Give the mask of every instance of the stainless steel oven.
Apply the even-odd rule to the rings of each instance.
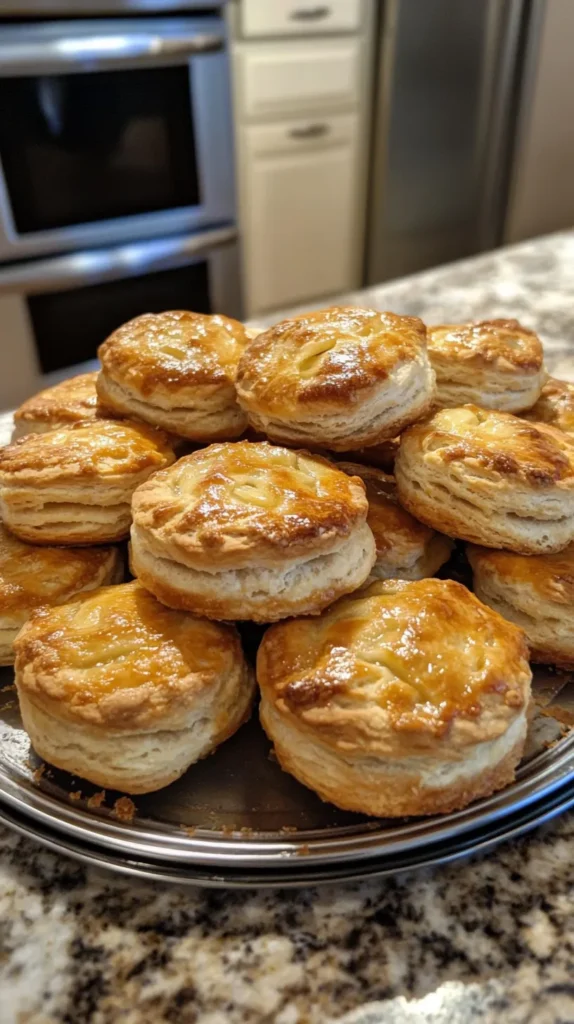
[[[0,409],[12,407],[29,395],[65,376],[93,368],[98,344],[119,324],[145,311],[158,312],[166,309],[185,308],[201,312],[225,311],[232,315],[240,313],[236,236],[235,227],[227,226],[190,234],[77,252],[0,267]]]
[[[221,11],[164,17],[150,16],[33,20],[34,4],[8,4],[8,8],[30,15],[26,21],[4,20],[0,26],[0,260],[4,261],[197,230],[234,222],[233,148],[225,22]],[[137,10],[141,5],[135,0],[115,1],[112,10]],[[97,5],[76,3],[63,6],[80,14]],[[146,11],[174,6],[158,2],[142,4]],[[46,7],[35,0],[36,13]]]

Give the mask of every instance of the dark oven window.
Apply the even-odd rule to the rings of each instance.
[[[145,312],[159,312],[170,309],[188,309],[205,313],[212,312],[209,296],[208,263],[202,262],[193,265],[61,292],[29,296],[27,300],[35,337],[36,347],[43,373],[47,373],[95,358],[99,344],[119,325],[132,318]]]
[[[0,153],[16,227],[20,234],[197,204],[200,200],[197,172],[188,67],[117,71],[67,75],[0,79]]]

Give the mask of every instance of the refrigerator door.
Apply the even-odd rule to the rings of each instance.
[[[389,0],[382,15],[367,255],[367,282],[373,283],[468,255],[498,243],[500,235],[508,164],[510,156],[509,131],[514,107],[524,0],[432,0]]]

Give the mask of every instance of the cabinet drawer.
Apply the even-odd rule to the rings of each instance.
[[[333,31],[355,31],[361,26],[363,0],[294,0],[241,0],[241,29],[245,38],[278,35],[308,35]]]
[[[237,55],[240,112],[244,117],[253,118],[299,113],[315,109],[330,109],[358,104],[360,92],[360,40],[351,38],[338,40],[300,41],[291,44],[273,43],[241,47]]]
[[[244,128],[246,148],[250,161],[262,156],[321,148],[353,142],[357,139],[357,116],[353,114],[322,118],[294,119],[278,124],[268,125],[252,125]]]

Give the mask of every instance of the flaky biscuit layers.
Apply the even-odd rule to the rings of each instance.
[[[377,557],[371,572],[372,579],[402,579],[413,580],[433,576],[450,556],[454,545],[450,539],[419,522],[398,503],[394,478],[375,468],[347,462],[338,462],[338,468],[350,475],[359,477],[364,481],[369,508],[367,522],[375,538]]]
[[[496,319],[474,323],[435,326],[428,329],[428,350],[431,364],[436,373],[437,405],[452,407],[473,403],[485,408],[517,413],[528,409],[537,401],[546,376],[543,361],[543,348],[538,336],[521,325],[515,320]]]
[[[96,385],[97,372],[92,372],[66,379],[57,384],[38,393],[25,401],[14,413],[14,439],[30,433],[40,433],[77,422],[100,418],[103,414],[98,404]]]
[[[235,378],[238,360],[253,331],[248,331],[237,321],[221,315],[208,315],[178,310],[139,316],[120,327],[100,346],[99,355],[103,367],[96,385],[101,402],[114,411],[165,429],[181,437],[200,442],[228,440],[241,436],[247,425],[247,418],[236,401]]]
[[[123,562],[119,549],[112,547],[72,548],[40,547],[23,543],[0,524],[0,665],[8,665],[14,662],[13,642],[18,632],[33,611],[41,605],[56,605],[65,603],[81,593],[109,584],[122,582],[124,571]]]
[[[399,500],[414,516],[443,533],[489,547],[504,548],[524,554],[559,551],[574,539],[574,444],[563,433],[543,424],[533,424],[510,414],[488,411],[470,405],[455,409],[444,409],[403,432],[395,469]]]
[[[470,545],[466,550],[473,572],[475,594],[484,602],[524,630],[531,650],[531,660],[570,668],[574,667],[574,543],[560,552],[529,557],[505,551],[498,551]]]
[[[542,389],[539,399],[534,406],[525,413],[525,418],[531,421],[546,423],[574,437],[574,384],[554,378],[549,378]]]
[[[376,558],[374,539],[366,520],[368,506],[362,480],[345,475],[325,459],[263,443],[242,442],[210,446],[178,461],[174,467],[160,473],[134,493],[131,544],[132,571],[165,604],[217,619],[248,619],[265,622],[296,614],[316,613],[343,594],[350,592],[365,581]]]
[[[273,626],[265,633],[257,657],[257,676],[262,695],[260,717],[282,767],[325,799],[345,809],[381,816],[423,815],[453,811],[510,783],[522,754],[526,735],[531,676],[524,637],[521,631],[481,603],[459,583],[429,579],[420,581],[380,581],[342,600],[315,619],[299,619]]]
[[[24,726],[37,753],[48,762],[106,788],[116,788],[132,794],[149,792],[167,785],[232,734],[249,715],[255,684],[246,664],[236,629],[165,608],[136,582],[103,589],[60,607],[38,609],[16,638],[16,682]]]
[[[7,527],[22,540],[38,544],[71,545],[105,543],[122,539],[127,535],[131,521],[131,498],[134,490],[155,471],[172,463],[175,457],[165,435],[147,426],[121,421],[99,420],[75,424],[41,434],[29,435],[0,450],[0,513]]]
[[[430,408],[434,392],[434,374],[429,363],[426,348],[426,328],[420,319],[353,307],[334,307],[284,321],[258,335],[247,347],[239,363],[236,383],[239,402],[246,412],[252,427],[278,442],[319,446],[335,451],[345,451],[393,438],[408,424],[413,422]]]

